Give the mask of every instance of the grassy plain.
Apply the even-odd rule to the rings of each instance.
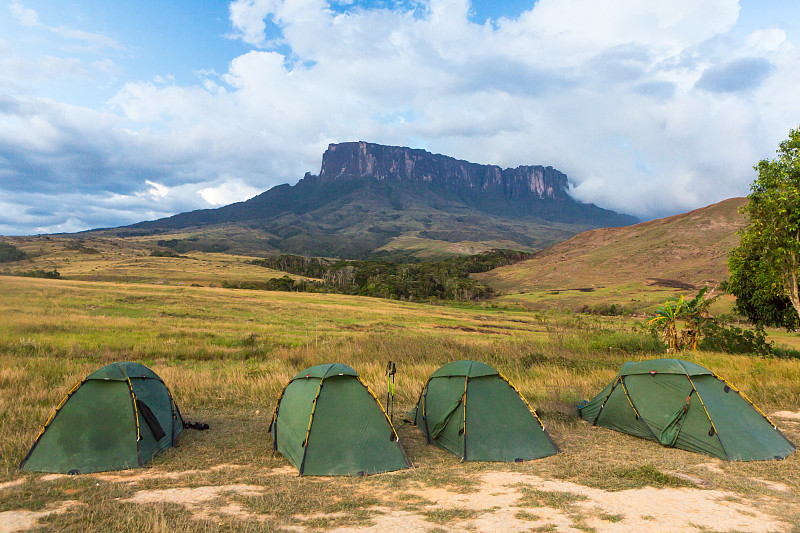
[[[689,496],[694,489],[747,518],[763,511],[781,525],[768,530],[800,529],[800,460],[796,454],[781,462],[727,463],[590,426],[577,418],[574,405],[581,399],[592,397],[613,378],[623,362],[662,356],[660,345],[632,325],[640,319],[584,315],[555,308],[532,310],[516,301],[450,305],[417,304],[337,295],[285,293],[223,289],[206,284],[217,277],[207,275],[205,286],[178,285],[180,279],[197,279],[203,268],[198,260],[157,284],[68,279],[52,280],[0,276],[0,512],[38,517],[38,524],[54,530],[239,531],[321,530],[363,527],[379,531],[394,518],[409,529],[420,523],[419,531],[481,529],[481,520],[509,520],[509,530],[598,531],[655,520],[656,529],[666,524],[648,514],[633,516],[608,503],[596,504],[592,490],[612,494],[652,487]],[[209,432],[185,431],[176,448],[156,457],[144,470],[73,477],[20,474],[15,469],[54,406],[74,383],[101,365],[120,360],[134,360],[152,367],[168,383],[186,419],[209,422]],[[343,362],[355,368],[375,392],[385,399],[384,365],[391,359],[399,364],[394,422],[415,469],[367,478],[299,478],[286,460],[272,454],[267,428],[274,404],[283,385],[301,369],[323,362]],[[562,454],[522,464],[460,463],[454,456],[425,444],[416,428],[401,423],[402,414],[413,405],[428,375],[443,363],[460,359],[479,359],[500,369],[536,407]],[[768,413],[800,411],[800,361],[700,352],[681,356],[711,368],[742,389]],[[800,441],[798,419],[775,419],[790,439]],[[481,488],[498,476],[512,484],[485,492]],[[605,294],[608,301],[631,299],[629,293]],[[571,490],[550,486],[557,481]],[[498,503],[477,504],[476,498]]]

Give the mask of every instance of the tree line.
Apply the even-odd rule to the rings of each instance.
[[[493,250],[474,255],[454,257],[434,262],[408,263],[395,263],[383,261],[326,259],[287,254],[251,261],[252,264],[308,278],[296,280],[288,276],[257,282],[223,283],[226,287],[309,292],[326,292],[415,301],[424,301],[433,299],[450,300],[482,300],[497,295],[492,288],[470,277],[470,274],[488,271],[498,267],[529,259],[533,254],[512,250]]]

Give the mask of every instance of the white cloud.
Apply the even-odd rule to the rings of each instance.
[[[13,2],[8,5],[15,18],[24,26],[48,31],[61,37],[69,40],[81,42],[83,45],[72,49],[82,51],[90,51],[97,52],[106,48],[117,49],[122,48],[118,41],[104,34],[88,32],[86,31],[63,26],[51,26],[43,24],[39,21],[38,13],[34,10],[26,7],[22,4],[17,2]]]
[[[213,187],[208,187],[201,189],[198,193],[209,205],[216,206],[220,206],[246,200],[262,192],[260,189],[250,186],[238,180],[228,180],[221,184]]]
[[[126,83],[102,111],[91,111],[32,97],[0,98],[0,156],[0,175],[6,183],[41,187],[52,178],[69,191],[86,191],[88,178],[95,189],[129,199],[116,204],[123,213],[112,222],[242,200],[279,183],[296,181],[306,171],[317,171],[327,143],[358,140],[419,147],[480,163],[553,165],[571,176],[576,198],[641,216],[670,214],[747,193],[755,161],[770,156],[800,116],[796,87],[800,86],[800,54],[781,29],[765,28],[739,35],[735,30],[740,6],[733,0],[677,0],[663,4],[630,0],[540,0],[517,18],[484,25],[470,23],[467,0],[432,0],[422,9],[333,9],[323,0],[238,0],[230,3],[230,19],[237,38],[258,48],[233,58],[223,75],[205,70],[198,85],[181,85],[167,76]],[[0,45],[0,65],[19,70],[7,83],[18,82],[32,66],[21,64]],[[81,66],[65,60],[50,67],[81,75]],[[21,4],[15,4],[22,21],[40,24]]]
[[[36,11],[29,8],[25,8],[22,4],[15,2],[9,3],[9,8],[14,16],[22,25],[30,27],[37,26],[38,24],[38,15]]]
[[[161,184],[148,180],[144,182],[150,187],[146,192],[155,199],[162,198],[168,195],[170,191],[169,188]]]

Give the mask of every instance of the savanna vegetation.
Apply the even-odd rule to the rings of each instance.
[[[39,519],[47,529],[73,531],[122,529],[188,531],[224,530],[277,531],[288,526],[316,530],[374,524],[394,513],[410,513],[432,527],[463,524],[499,511],[437,507],[426,495],[431,488],[469,495],[480,489],[480,480],[493,472],[522,473],[614,491],[643,487],[711,487],[744,501],[753,501],[791,527],[800,527],[800,462],[796,454],[782,462],[726,463],[594,427],[576,418],[575,404],[605,387],[625,361],[665,356],[665,346],[641,325],[644,319],[537,310],[493,303],[424,304],[346,295],[230,290],[220,288],[1,277],[0,282],[0,485],[0,511],[43,511],[67,505],[63,511]],[[102,364],[130,359],[150,366],[166,380],[186,419],[208,422],[212,429],[203,433],[186,430],[177,447],[155,458],[145,469],[112,475],[59,476],[21,475],[15,469],[54,406],[75,383]],[[398,364],[395,425],[415,469],[365,478],[298,478],[285,459],[273,454],[266,429],[280,390],[293,375],[310,365],[336,361],[353,366],[378,395],[386,388],[384,369],[389,358]],[[479,359],[501,370],[535,406],[562,453],[542,460],[513,464],[465,463],[438,448],[427,446],[417,429],[402,423],[400,413],[413,406],[428,375],[442,364],[459,359]],[[800,410],[800,361],[702,350],[701,346],[680,356],[712,369],[745,391],[766,412]],[[550,527],[537,511],[542,505],[562,513],[570,527],[587,530],[594,520],[624,521],[626,517],[581,507],[579,495],[525,486],[511,513],[535,527]],[[190,505],[168,503],[175,494],[205,494],[208,490],[213,497]],[[800,440],[800,427],[778,419],[779,426],[792,440]],[[146,505],[136,502],[155,489],[162,492]]]
[[[0,242],[0,263],[4,263],[8,262],[19,261],[26,258],[26,254],[11,243]]]
[[[458,256],[434,262],[396,263],[385,261],[351,261],[288,255],[252,260],[252,264],[313,279],[293,280],[287,277],[257,282],[226,282],[225,287],[306,292],[325,292],[415,301],[424,301],[433,299],[450,300],[483,300],[497,294],[491,287],[470,277],[471,274],[484,272],[530,258],[533,254],[512,250],[494,250],[468,256]]]

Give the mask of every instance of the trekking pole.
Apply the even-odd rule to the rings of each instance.
[[[396,365],[392,361],[388,361],[386,370],[387,380],[387,411],[389,411],[390,420],[393,422],[393,411],[394,397],[395,385]]]

